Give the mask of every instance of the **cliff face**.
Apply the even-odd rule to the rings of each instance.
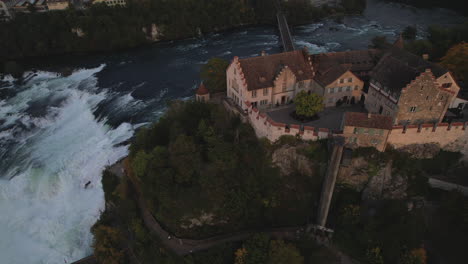
[[[348,166],[341,166],[338,175],[337,183],[340,184],[346,185],[362,193],[363,200],[397,199],[405,199],[407,196],[408,181],[406,176],[402,176],[393,172],[392,167],[392,160],[382,164],[375,164],[361,157],[353,158]]]
[[[301,146],[296,147],[294,146],[284,145],[272,153],[272,160],[273,164],[279,168],[281,172],[281,174],[286,176],[290,175],[294,172],[299,172],[302,174],[307,175],[311,177],[318,174],[315,162],[310,160],[304,155],[297,153]]]

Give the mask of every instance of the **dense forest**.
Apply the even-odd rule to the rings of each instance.
[[[437,0],[386,0],[384,1],[390,2],[394,2],[401,3],[414,6],[416,7],[425,8],[447,8],[452,9],[464,15],[468,15],[468,10],[466,7],[466,1],[464,0],[447,0],[443,1]]]
[[[93,5],[84,10],[76,10],[72,8],[67,10],[42,13],[17,14],[15,18],[8,22],[0,22],[0,39],[5,40],[0,42],[0,62],[15,59],[28,57],[70,53],[81,53],[111,51],[139,46],[156,40],[149,38],[152,24],[156,25],[158,32],[157,40],[170,40],[198,36],[204,33],[223,30],[235,27],[258,24],[274,24],[276,11],[272,1],[266,0],[129,0],[126,7],[108,7],[103,4]],[[365,0],[347,0],[345,8],[341,7],[333,8],[317,8],[312,6],[309,1],[301,0],[284,2],[284,10],[290,18],[292,23],[304,23],[320,19],[327,15],[362,12],[365,7]],[[146,34],[143,29],[146,28]]]
[[[155,216],[164,223],[175,234],[179,236],[200,238],[218,233],[256,227],[303,225],[312,216],[309,208],[313,208],[318,201],[321,177],[312,178],[298,172],[282,178],[277,168],[272,166],[269,154],[274,147],[263,141],[257,140],[253,128],[228,114],[221,106],[192,102],[173,104],[164,118],[151,127],[140,131],[131,147],[130,159],[133,173],[142,183],[142,191]],[[308,149],[313,148],[322,156],[321,161],[326,162],[326,152],[321,143],[311,144]],[[205,225],[192,224],[205,216],[209,216],[209,223]]]

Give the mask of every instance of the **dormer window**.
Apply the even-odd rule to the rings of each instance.
[[[441,86],[444,88],[450,88],[452,85],[452,83],[445,83]]]

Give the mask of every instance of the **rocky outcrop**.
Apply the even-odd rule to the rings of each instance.
[[[371,177],[368,183],[364,189],[362,195],[363,200],[370,200],[393,199],[403,199],[407,197],[407,179],[399,175],[392,175],[392,163],[390,160],[383,168],[379,169],[375,175]]]
[[[413,144],[404,146],[400,148],[398,148],[398,151],[404,152],[410,154],[411,158],[422,159],[428,159],[432,158],[440,152],[440,145],[435,143],[428,143],[426,144]]]
[[[86,35],[82,29],[83,28],[77,27],[76,28],[72,28],[71,31],[73,33],[77,36],[81,38],[85,36]]]
[[[228,221],[226,218],[222,219],[219,219],[214,213],[204,212],[206,211],[201,211],[199,215],[194,217],[193,216],[191,217],[187,216],[183,217],[182,224],[179,226],[184,229],[190,229],[198,227],[207,226],[217,226],[222,225],[228,223]]]
[[[369,165],[367,161],[361,157],[353,158],[348,166],[341,166],[338,174],[337,183],[349,186],[359,191],[362,191],[369,181],[370,177],[367,170]]]
[[[348,166],[342,166],[340,169],[337,180],[339,184],[342,184],[354,189],[362,193],[362,200],[368,200],[393,199],[405,199],[407,195],[408,182],[406,177],[393,173],[391,161],[381,164],[375,164],[370,162],[362,157],[356,157],[358,158],[353,158]]]
[[[294,146],[284,145],[278,149],[273,152],[272,157],[273,164],[278,167],[283,175],[290,175],[294,172],[299,172],[305,175],[312,176],[316,174],[316,170],[315,163],[302,154],[299,154],[297,150],[303,146]]]
[[[146,37],[149,41],[156,42],[160,40],[160,38],[162,35],[160,28],[154,24],[154,23],[147,27],[143,27],[142,30],[145,33]]]

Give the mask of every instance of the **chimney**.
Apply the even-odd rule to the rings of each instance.
[[[267,54],[265,50],[262,50],[261,52],[261,56],[266,56]]]
[[[369,112],[367,115],[367,116],[369,120],[372,116],[373,115]]]
[[[307,46],[304,46],[303,49],[305,55],[309,55],[309,51]]]
[[[429,54],[423,54],[422,57],[424,60],[429,60]]]

